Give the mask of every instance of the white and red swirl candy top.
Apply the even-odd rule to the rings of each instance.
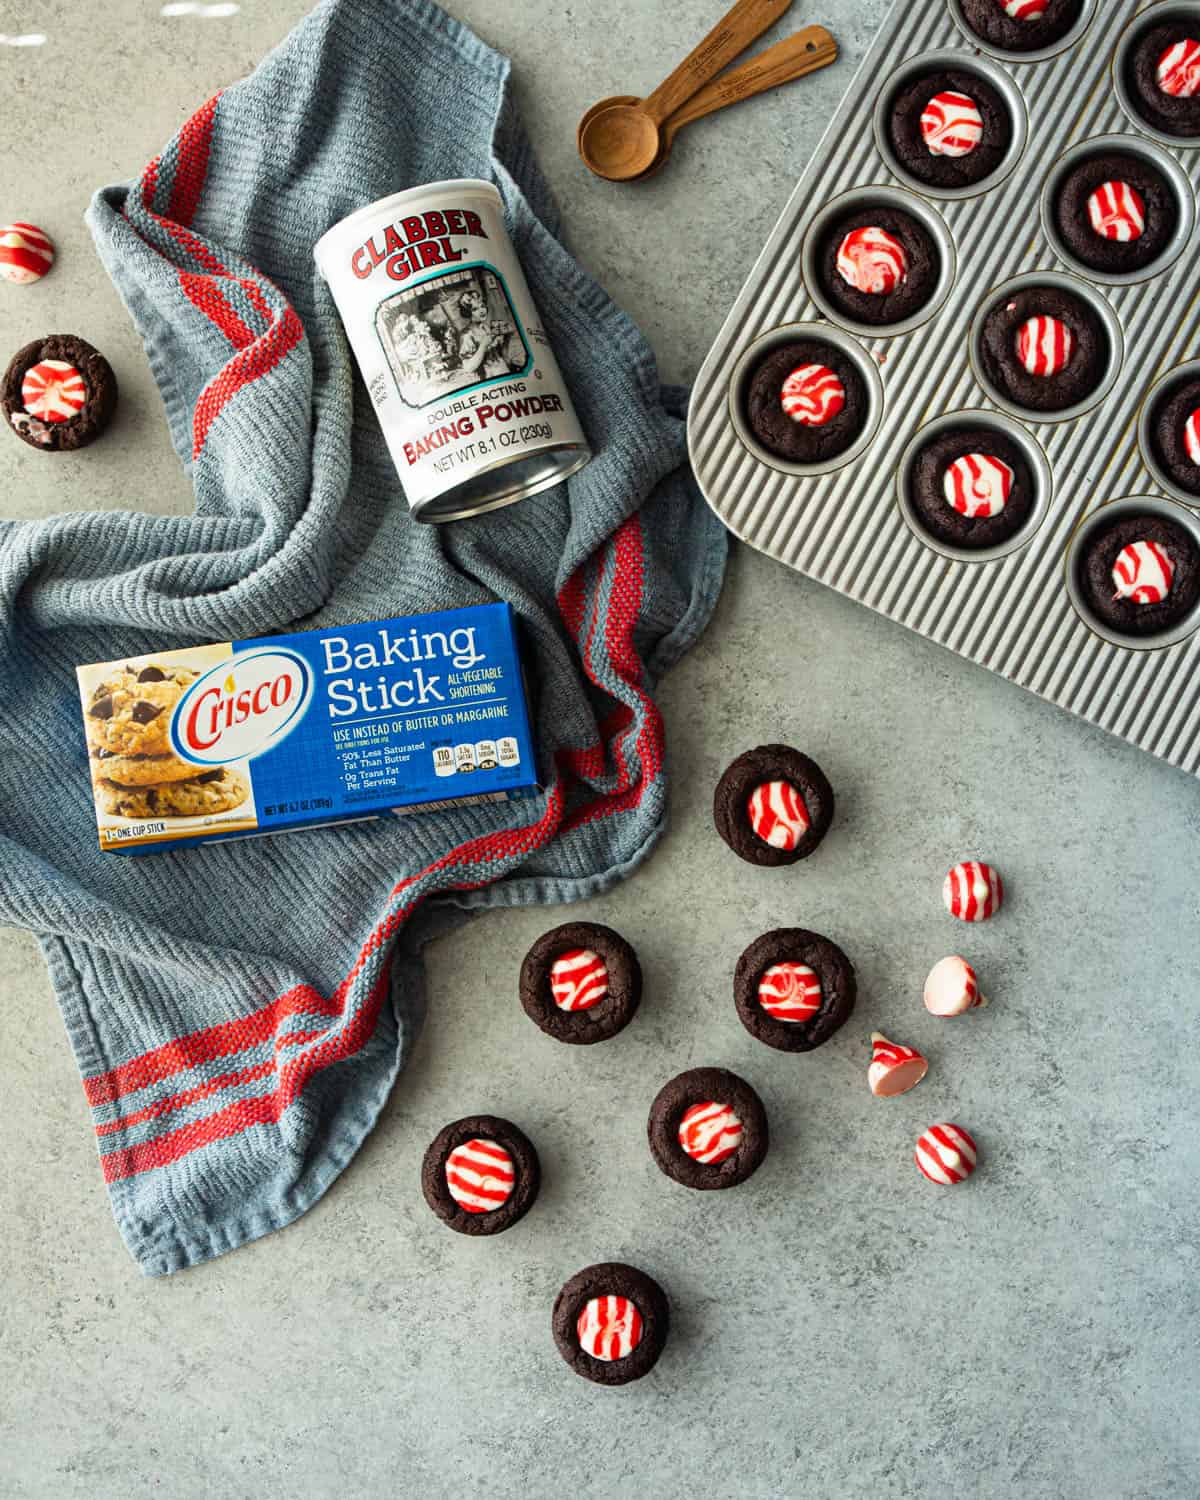
[[[513,1161],[508,1152],[495,1141],[474,1137],[452,1150],[446,1160],[444,1171],[450,1195],[459,1206],[471,1213],[483,1213],[493,1211],[505,1203],[513,1191],[515,1180]]]
[[[550,981],[552,996],[558,1008],[565,1011],[589,1010],[608,995],[608,971],[602,959],[590,949],[571,949],[561,954],[553,963],[550,970]]]
[[[1069,326],[1054,317],[1038,315],[1029,319],[1020,326],[1017,338],[1017,356],[1024,369],[1031,375],[1045,377],[1058,375],[1069,363],[1074,347],[1074,336]]]
[[[920,118],[920,128],[925,145],[931,154],[957,158],[970,154],[980,142],[983,132],[982,116],[974,101],[968,95],[955,91],[943,91],[932,97],[925,106]]]
[[[975,1141],[964,1128],[948,1122],[931,1125],[921,1136],[916,1144],[914,1159],[919,1169],[930,1181],[943,1185],[952,1185],[963,1182],[976,1168],[978,1153]]]
[[[837,271],[847,284],[862,293],[878,295],[889,294],[905,281],[908,271],[907,255],[901,242],[879,226],[869,226],[853,230],[843,239],[837,253]]]
[[[878,1097],[893,1097],[908,1091],[922,1080],[929,1067],[925,1057],[915,1049],[888,1041],[880,1032],[873,1032],[871,1037],[872,1045],[872,1057],[868,1070],[868,1084],[872,1094]]]
[[[1009,498],[1014,479],[1013,470],[1001,460],[982,453],[971,453],[959,458],[949,465],[943,478],[943,490],[946,501],[954,510],[969,518],[985,518],[994,516],[1003,511]]]
[[[955,865],[946,875],[943,885],[943,899],[947,909],[952,915],[966,921],[977,922],[991,917],[999,910],[1003,900],[1003,885],[999,872],[987,864],[977,861],[966,861]]]
[[[962,957],[954,955],[940,960],[929,973],[924,986],[923,998],[926,1009],[932,1014],[943,1018],[957,1016],[971,1009],[985,1006],[989,1003],[980,991],[975,970]]]
[[[795,849],[807,831],[811,821],[801,793],[790,782],[779,780],[759,785],[748,800],[747,813],[751,828],[758,837],[773,848],[789,852]]]
[[[622,1296],[610,1295],[589,1299],[577,1319],[577,1337],[584,1352],[599,1360],[610,1362],[626,1357],[639,1346],[643,1331],[643,1321],[637,1306],[632,1300]]]
[[[1010,18],[1031,22],[1041,19],[1046,12],[1048,0],[996,0],[1001,7]]]
[[[679,1144],[688,1156],[702,1164],[716,1164],[733,1155],[740,1143],[743,1131],[742,1121],[728,1105],[713,1101],[704,1101],[691,1106],[682,1116],[678,1129]]]
[[[44,360],[27,369],[22,382],[21,397],[25,411],[42,421],[59,422],[70,420],[82,409],[86,400],[86,387],[78,370],[67,362],[59,360]]]
[[[1102,238],[1123,242],[1137,241],[1145,230],[1145,203],[1139,192],[1128,183],[1118,180],[1111,180],[1103,183],[1088,196],[1087,205],[1090,225],[1094,232]]]
[[[768,968],[760,978],[757,991],[759,1003],[766,1012],[777,1020],[793,1024],[803,1023],[812,1019],[820,1011],[822,992],[819,977],[810,967],[799,962],[785,961]]]
[[[1157,79],[1159,90],[1172,97],[1190,98],[1200,92],[1200,42],[1190,39],[1184,39],[1172,45],[1160,56],[1157,67]]]
[[[53,243],[45,233],[32,224],[18,221],[0,228],[0,278],[16,284],[29,284],[41,278],[53,265],[55,253]]]
[[[798,367],[786,378],[781,390],[781,403],[784,411],[793,421],[805,426],[824,426],[844,409],[846,402],[845,387],[836,372],[824,365],[810,364]]]
[[[1189,458],[1193,464],[1200,465],[1200,408],[1191,413],[1184,429],[1184,445]]]
[[[1175,567],[1168,553],[1159,543],[1140,539],[1124,547],[1117,556],[1112,572],[1116,599],[1124,599],[1136,604],[1159,604],[1168,596],[1173,583]]]

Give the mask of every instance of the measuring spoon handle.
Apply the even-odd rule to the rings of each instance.
[[[659,125],[760,36],[789,9],[793,0],[737,0],[737,2],[688,56],[644,101],[643,109]]]
[[[765,50],[738,68],[708,83],[665,122],[664,130],[669,142],[680,128],[711,113],[823,68],[836,60],[838,53],[836,41],[825,28],[814,24]]]

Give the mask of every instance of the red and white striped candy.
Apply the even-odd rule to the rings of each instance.
[[[1200,409],[1193,411],[1185,425],[1184,434],[1184,442],[1187,453],[1192,463],[1200,466]]]
[[[1175,43],[1161,54],[1157,67],[1157,80],[1159,89],[1166,94],[1175,97],[1190,98],[1200,92],[1200,43],[1189,38]]]
[[[1060,320],[1050,316],[1034,316],[1021,325],[1017,338],[1017,353],[1022,366],[1031,375],[1047,377],[1059,374],[1067,365],[1074,350],[1074,336],[1070,328]]]
[[[791,783],[782,780],[759,784],[747,803],[747,812],[752,831],[771,847],[785,851],[794,850],[808,830],[810,819],[807,808],[800,793]]]
[[[637,1306],[631,1299],[621,1296],[609,1295],[590,1299],[577,1318],[577,1337],[584,1352],[599,1360],[610,1362],[627,1357],[639,1346],[643,1331],[643,1321]]]
[[[1087,203],[1090,224],[1094,232],[1102,238],[1122,242],[1131,242],[1141,238],[1145,228],[1145,203],[1138,191],[1129,184],[1118,180],[1111,180],[1103,183],[1090,194]]]
[[[1003,511],[1008,500],[1014,479],[1014,471],[1001,460],[985,454],[971,453],[959,458],[949,465],[943,478],[943,491],[946,501],[955,511],[970,518],[984,518],[994,516]]]
[[[873,1032],[871,1038],[873,1050],[871,1063],[868,1068],[868,1083],[871,1093],[878,1097],[892,1097],[907,1092],[922,1080],[929,1067],[925,1057],[915,1049],[888,1041],[880,1032]]]
[[[837,253],[837,270],[847,284],[862,293],[880,295],[892,293],[907,278],[908,260],[903,245],[884,229],[874,225],[853,230],[842,241]]]
[[[53,265],[55,255],[54,244],[47,235],[34,225],[23,222],[15,222],[0,229],[0,277],[14,284],[29,284],[41,278]]]
[[[965,1181],[976,1168],[978,1155],[976,1143],[965,1129],[948,1121],[930,1126],[921,1136],[916,1144],[914,1159],[920,1171],[931,1181],[941,1185],[952,1185]]]
[[[558,1008],[565,1011],[580,1011],[593,1007],[608,995],[608,971],[602,959],[590,949],[572,949],[563,953],[550,967],[550,981],[552,996]]]
[[[1046,12],[1048,0],[997,0],[1007,15],[1011,18],[1023,21],[1035,21],[1041,19]]]
[[[822,996],[820,981],[815,971],[801,963],[789,961],[770,966],[760,978],[757,992],[759,1003],[766,1012],[777,1020],[789,1023],[800,1023],[808,1021],[819,1012]]]
[[[729,1106],[715,1101],[704,1101],[691,1106],[682,1116],[678,1129],[679,1144],[688,1156],[702,1164],[716,1164],[733,1155],[740,1143],[743,1131],[742,1121]]]
[[[63,360],[44,360],[30,367],[23,378],[21,393],[23,407],[30,415],[45,421],[56,422],[67,421],[81,411],[86,401],[86,387],[77,369]]]
[[[966,861],[955,865],[946,875],[943,886],[943,899],[948,911],[954,916],[966,921],[977,922],[991,917],[999,910],[1003,900],[1003,884],[999,873],[987,864],[976,861]]]
[[[959,956],[949,956],[938,962],[929,973],[925,983],[923,996],[926,1009],[932,1014],[944,1018],[957,1016],[971,1009],[985,1006],[989,1003],[980,991],[976,974],[972,966]]]
[[[817,364],[799,366],[786,378],[781,391],[781,403],[784,411],[793,421],[806,426],[824,426],[844,409],[846,400],[845,388],[837,374],[830,368]]]
[[[926,146],[931,154],[957,158],[967,155],[974,150],[981,140],[983,132],[983,118],[974,101],[967,95],[953,91],[944,91],[933,96],[925,106],[920,119],[921,132]]]
[[[1154,604],[1162,602],[1171,590],[1175,570],[1173,562],[1164,548],[1156,542],[1139,540],[1123,548],[1117,557],[1112,572],[1116,599],[1125,599],[1136,604]]]
[[[444,1171],[450,1195],[459,1206],[471,1213],[486,1213],[501,1207],[512,1193],[515,1182],[513,1161],[508,1152],[494,1141],[474,1137],[452,1150],[446,1160]]]

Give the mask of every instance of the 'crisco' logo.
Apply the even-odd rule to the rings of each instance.
[[[176,707],[171,726],[172,747],[184,759],[202,764],[216,765],[257,756],[278,744],[301,720],[311,700],[313,685],[312,670],[303,658],[284,648],[270,648],[234,656],[199,677]]]

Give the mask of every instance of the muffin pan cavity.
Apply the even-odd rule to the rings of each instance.
[[[1166,272],[1189,244],[1195,224],[1195,199],[1191,183],[1177,161],[1156,144],[1126,135],[1109,134],[1078,143],[1063,155],[1049,173],[1041,198],[1041,225],[1054,254],[1075,273],[1087,279],[1113,286],[1136,284]],[[1101,229],[1097,232],[1093,215],[1098,215]]]
[[[944,414],[918,429],[901,454],[896,471],[896,496],[904,521],[925,546],[953,561],[972,563],[995,562],[1025,547],[1040,527],[1049,508],[1053,489],[1052,471],[1041,447],[1019,423],[989,410],[966,410]],[[1022,516],[1016,529],[1004,537],[1003,511],[987,526],[992,537],[980,537],[981,519],[957,519],[943,492],[948,463],[977,454],[999,460],[1013,474],[1012,485],[1004,510],[1019,504]],[[935,521],[940,507],[945,505],[946,521],[935,527],[930,520],[931,503]]]
[[[968,43],[999,59],[1013,63],[1031,63],[1048,61],[1076,45],[1088,29],[1096,13],[1098,0],[1046,0],[1043,13],[1024,17],[1008,14],[1009,7],[998,0],[947,0],[951,17]],[[1019,9],[1013,0],[1013,10]]]
[[[1200,4],[1166,0],[1143,11],[1131,21],[1117,43],[1112,60],[1112,84],[1117,100],[1136,129],[1165,144],[1178,147],[1200,147],[1200,90],[1194,55],[1179,50],[1164,69],[1160,84],[1160,64],[1169,50],[1191,41],[1200,42]]]
[[[915,192],[946,202],[973,197],[997,186],[1011,174],[1025,149],[1028,133],[1028,116],[1023,96],[1012,77],[989,59],[952,49],[940,49],[909,59],[894,71],[879,92],[872,117],[876,149],[893,175]],[[965,153],[960,145],[932,152],[924,139],[921,123],[933,100],[948,92],[964,95],[973,103],[982,121],[979,141]]]
[[[1112,88],[1116,60],[1146,27],[1167,21],[1200,31],[1200,4],[1084,0],[1053,39],[1011,56],[967,27],[968,0],[896,0],[761,250],[699,373],[689,409],[688,440],[695,475],[713,510],[748,545],[1196,776],[1200,773],[1200,629],[1157,629],[1172,611],[1137,615],[1100,601],[1102,631],[1065,597],[1063,562],[1073,531],[1113,496],[1158,491],[1157,504],[1200,521],[1200,379],[1200,226],[1195,202],[1200,180],[1200,138],[1160,143]],[[845,423],[819,442],[819,461],[797,464],[767,450],[761,436],[789,445],[776,366],[759,380],[759,435],[750,426],[746,396],[764,352],[779,350],[799,332],[838,350],[862,383],[865,420],[846,443]],[[850,222],[869,228],[891,210],[909,216],[937,251],[937,275],[923,278],[917,306],[892,301],[898,282],[854,301],[829,286],[832,240]],[[964,171],[935,167],[952,144],[964,160],[986,138],[985,83],[1014,121],[1008,155],[980,157]],[[926,81],[963,100],[942,100],[922,129]],[[1065,228],[1052,214],[1070,187],[1074,218]],[[866,269],[886,271],[892,247],[881,241]],[[1133,194],[1100,199],[1097,187],[1126,180]],[[1006,14],[998,0],[974,12],[994,20]],[[897,113],[908,121],[902,150],[896,150]],[[1068,12],[1046,6],[1056,26]]]

